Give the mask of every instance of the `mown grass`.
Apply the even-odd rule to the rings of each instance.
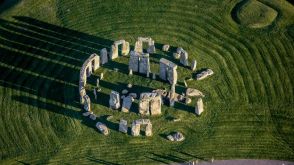
[[[0,85],[1,92],[0,149],[1,163],[6,164],[28,163],[39,164],[45,163],[96,164],[154,164],[176,162],[185,162],[190,160],[231,159],[243,158],[293,160],[294,155],[293,88],[293,66],[294,52],[293,38],[290,34],[294,19],[293,6],[286,2],[260,1],[279,11],[279,17],[272,26],[261,29],[251,29],[237,24],[231,16],[231,12],[239,1],[216,1],[212,0],[200,1],[169,1],[163,0],[155,1],[107,1],[103,2],[86,0],[82,1],[38,1],[31,0],[20,2],[12,8],[1,12],[0,29]],[[108,138],[97,132],[94,122],[82,117],[78,91],[79,70],[83,62],[91,53],[98,53],[101,48],[109,48],[114,40],[125,39],[134,45],[137,36],[150,36],[156,41],[157,53],[151,56],[152,71],[158,70],[158,60],[163,57],[179,63],[172,58],[172,54],[159,51],[163,44],[171,44],[173,49],[179,46],[187,50],[190,58],[198,61],[197,69],[210,68],[216,73],[211,78],[201,81],[189,81],[188,86],[201,90],[205,95],[205,112],[199,117],[193,115],[195,100],[190,105],[176,104],[174,108],[163,106],[163,116],[151,118],[154,136],[149,138],[143,136],[137,138],[117,132],[119,119],[124,118],[129,122],[140,117],[137,113],[138,102],[134,102],[131,113],[127,114],[108,109],[109,92],[113,90],[122,91],[129,82],[134,85],[132,91],[137,93],[159,88],[169,88],[168,84],[158,80],[152,80],[136,74],[131,77],[127,75],[128,57],[121,57],[103,66],[88,80],[87,91],[92,100],[93,111],[99,116],[97,120],[106,123],[111,132]],[[188,69],[180,66],[178,70],[179,82],[176,91],[184,91],[183,80],[187,77],[192,77],[192,72]],[[187,140],[180,143],[172,143],[164,138],[171,131],[182,131]],[[101,83],[102,90],[95,102],[92,90],[96,83],[96,79],[102,71],[106,77]],[[174,117],[181,118],[181,122],[171,122]],[[113,120],[106,120],[107,115],[114,115]],[[119,68],[118,72],[113,71],[114,67]]]

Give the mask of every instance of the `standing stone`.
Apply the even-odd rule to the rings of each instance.
[[[126,96],[128,97],[123,98],[123,104],[121,110],[123,112],[127,112],[125,113],[129,112],[130,109],[133,101],[134,101],[132,97],[130,96]]]
[[[120,94],[119,93],[115,91],[111,91],[109,102],[109,104],[110,108],[114,109],[118,109],[120,106]]]
[[[105,48],[101,49],[100,54],[100,62],[102,65],[108,62],[107,50],[108,49]]]
[[[170,61],[166,59],[162,58],[160,60],[160,73],[159,77],[163,80],[168,80],[170,84],[176,84],[177,82],[177,65],[176,65]]]
[[[143,74],[147,74],[150,70],[150,67],[149,54],[145,54],[141,55],[141,57],[139,63],[139,73]]]
[[[140,134],[140,124],[138,124],[134,121],[133,121],[131,129],[131,132],[132,136],[139,136]]]
[[[150,76],[150,72],[148,70],[146,76],[148,79]]]
[[[110,56],[111,61],[112,60],[117,58],[118,56],[118,47],[116,45],[112,45],[111,47]]]
[[[131,71],[134,72],[132,71],[137,72],[139,71],[139,54],[137,52],[133,51],[130,52],[129,66],[129,70],[133,70]]]
[[[99,88],[100,87],[99,82],[100,82],[99,78],[97,78],[96,83],[96,87]]]
[[[126,120],[120,119],[119,127],[119,131],[125,133],[127,133],[128,129],[127,122]]]
[[[93,91],[95,99],[96,101],[97,99],[97,93],[95,88],[94,87]]]
[[[187,87],[188,87],[186,80],[184,80],[184,86]]]
[[[185,50],[184,52],[181,52],[180,57],[180,63],[184,65],[184,66],[188,66],[189,65],[188,62],[188,54]]]
[[[195,112],[198,116],[199,115],[204,111],[203,107],[203,103],[202,98],[199,98],[195,107]]]
[[[156,78],[156,73],[152,73],[152,79],[155,80]]]
[[[100,73],[100,79],[101,81],[104,77],[104,74],[102,73]]]
[[[97,116],[94,114],[90,114],[89,118],[92,120],[96,120]]]
[[[171,45],[163,45],[162,50],[166,52],[169,50],[170,46]]]
[[[147,136],[152,136],[152,124],[150,123],[148,124],[147,124],[145,132],[146,137]]]
[[[133,75],[133,70],[131,68],[129,71],[129,75]]]
[[[84,100],[84,110],[87,111],[91,111],[91,105],[90,107],[91,103],[90,99],[88,95],[85,95],[84,98],[85,102]]]
[[[196,60],[193,60],[191,66],[191,70],[194,71],[196,70],[197,62]]]
[[[141,93],[140,97],[139,106],[139,113],[143,115],[160,115],[161,113],[161,106],[162,102],[161,95],[160,95],[156,93]]]

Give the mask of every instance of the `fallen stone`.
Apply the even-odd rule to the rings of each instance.
[[[93,120],[97,120],[95,119],[97,118],[95,114],[90,114],[89,118]]]
[[[86,117],[94,113],[91,111],[86,111],[88,112],[84,112],[83,115],[84,116]]]
[[[168,140],[173,141],[174,141],[174,137],[172,135],[168,135],[167,138]]]
[[[176,53],[173,53],[174,60],[175,59],[179,59],[180,58],[180,54]]]
[[[176,118],[172,120],[175,122],[178,122],[182,120],[180,118]]]
[[[197,74],[196,77],[197,80],[201,80],[206,78],[214,74],[214,73],[211,69],[207,69],[203,71],[202,72]]]
[[[200,91],[196,89],[191,88],[187,88],[186,92],[186,96],[192,97],[199,96],[204,97],[204,94]]]
[[[127,91],[129,90],[125,89],[123,91],[122,89],[122,94],[125,95],[129,92]]]
[[[96,128],[104,135],[109,135],[109,131],[106,125],[100,122],[97,122],[96,124]]]
[[[127,86],[128,88],[132,88],[132,84],[130,82]]]
[[[174,141],[183,141],[185,138],[182,133],[178,132],[174,133],[176,134],[173,134]]]
[[[110,116],[107,116],[106,120],[108,121],[112,119],[113,119],[113,115],[108,115]]]
[[[119,131],[125,133],[127,133],[128,129],[127,122],[126,120],[120,119],[119,127]]]
[[[138,98],[137,97],[137,94],[135,93],[129,93],[129,97],[130,96],[134,99]]]
[[[191,102],[191,99],[187,97],[185,99],[185,103],[188,104],[192,103]]]

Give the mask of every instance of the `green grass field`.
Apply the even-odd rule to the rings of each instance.
[[[235,21],[233,11],[240,0],[172,0],[137,0],[112,1],[90,0],[41,0],[7,1],[0,3],[0,160],[0,164],[123,164],[155,164],[177,162],[186,162],[190,160],[231,159],[274,159],[294,161],[294,42],[294,6],[285,0],[259,0],[279,13],[271,25],[262,28],[250,28]],[[171,53],[164,53],[160,51],[162,44],[170,44],[172,48],[181,47],[188,51],[190,60],[194,59],[198,61],[197,69],[210,68],[216,73],[211,77],[202,81],[189,81],[187,86],[199,89],[206,95],[204,99],[205,111],[200,117],[193,115],[195,100],[190,105],[176,104],[174,108],[163,106],[163,116],[151,118],[154,136],[148,138],[143,136],[135,138],[117,131],[120,117],[127,119],[129,123],[134,119],[140,118],[138,114],[138,100],[132,107],[132,112],[128,114],[108,109],[109,92],[113,89],[119,91],[125,88],[128,83],[134,83],[133,91],[138,93],[158,88],[170,87],[166,83],[149,79],[139,75],[128,76],[128,57],[121,57],[100,68],[88,81],[87,87],[90,98],[94,98],[92,90],[98,75],[103,71],[105,79],[101,82],[102,90],[98,96],[99,100],[92,103],[93,110],[98,116],[98,121],[105,122],[110,129],[110,135],[106,137],[99,133],[95,127],[95,123],[82,116],[78,90],[79,72],[84,60],[94,53],[98,54],[101,48],[109,47],[115,40],[124,39],[133,46],[138,36],[150,36],[156,41],[157,53],[151,56],[152,70],[158,70],[158,60],[163,57],[179,63],[173,59]],[[190,70],[180,66],[178,69],[179,77],[176,89],[179,93],[184,90],[183,80],[193,74]],[[187,140],[173,144],[164,137],[172,131],[181,131]],[[172,117],[182,118],[180,122],[171,122]],[[115,115],[111,121],[106,120],[107,115]],[[113,72],[114,67],[119,68],[119,72]]]

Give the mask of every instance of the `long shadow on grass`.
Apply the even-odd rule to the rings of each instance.
[[[99,164],[108,165],[121,165],[117,163],[114,163],[100,159],[99,159],[92,157],[86,157],[87,159],[91,161]]]

